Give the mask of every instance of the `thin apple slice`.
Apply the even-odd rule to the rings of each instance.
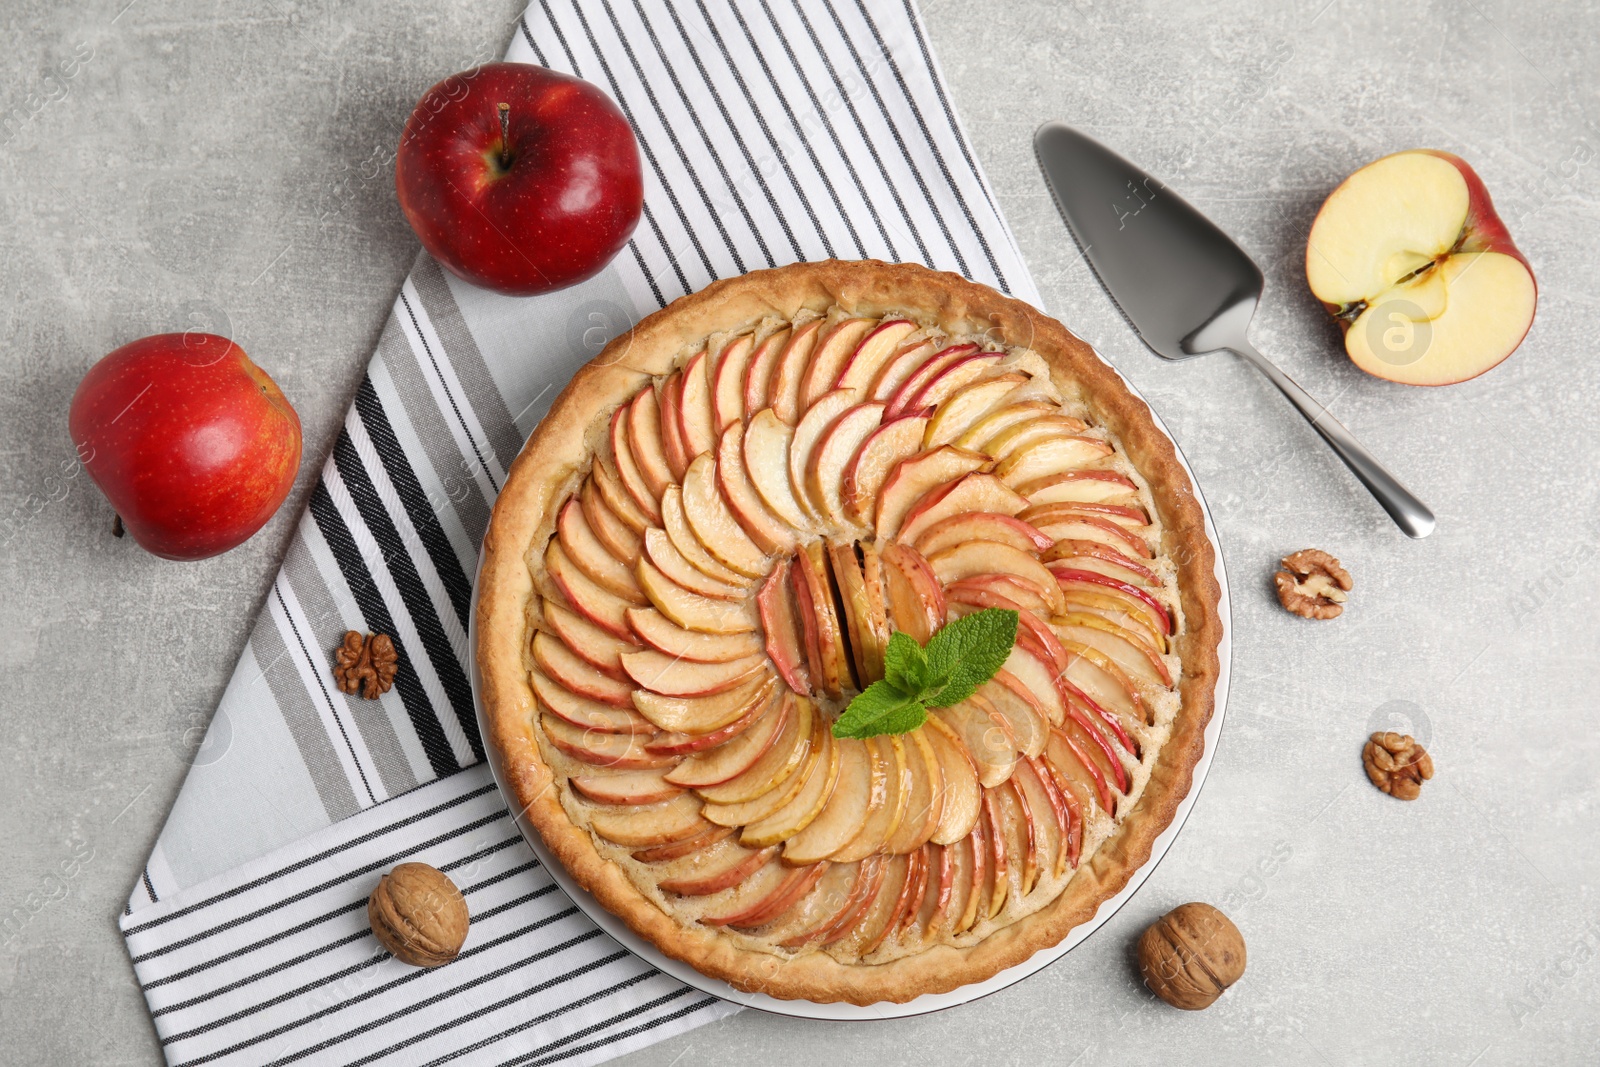
[[[940,584],[947,586],[979,574],[992,573],[1011,574],[1038,588],[1041,594],[1064,607],[1064,601],[1050,571],[1029,552],[1009,545],[996,542],[971,542],[942,550],[926,558]]]
[[[1107,592],[1124,598],[1148,610],[1163,633],[1168,635],[1172,633],[1171,617],[1164,605],[1148,592],[1126,582],[1117,580],[1098,573],[1057,565],[1050,567],[1064,593],[1069,594],[1078,589],[1086,588]]]
[[[1020,513],[1018,517],[1032,524],[1042,531],[1050,534],[1057,540],[1085,540],[1101,543],[1120,552],[1129,553],[1143,559],[1153,558],[1153,552],[1141,535],[1107,518],[1075,511],[1060,505],[1047,505],[1039,508],[1031,507]]]
[[[928,880],[930,876],[929,847],[925,845],[909,854],[908,875],[902,886],[901,897],[896,904],[896,915],[893,922],[896,932],[904,932],[917,923],[927,891]]]
[[[707,733],[697,734],[674,732],[656,732],[646,744],[646,749],[653,753],[667,755],[689,755],[703,752],[726,744],[750,730],[765,713],[770,701],[757,701],[752,703],[747,711],[734,721]]]
[[[659,879],[656,886],[663,891],[683,896],[706,896],[738,885],[775,856],[776,849],[749,849],[725,840],[719,844],[720,854],[708,854],[694,873],[679,877]]]
[[[742,601],[746,594],[743,588],[718,581],[692,565],[674,545],[664,530],[652,526],[644,535],[645,557],[672,582],[700,596],[729,601]]]
[[[883,587],[891,628],[904,632],[923,645],[945,623],[946,601],[943,589],[927,561],[911,547],[892,542],[881,545],[880,556],[883,566]]]
[[[748,363],[744,385],[743,408],[746,419],[771,405],[769,390],[777,361],[787,345],[791,330],[786,326],[766,335],[757,343]]]
[[[878,324],[862,339],[833,383],[832,388],[851,388],[866,391],[877,378],[883,366],[894,356],[908,336],[917,329],[915,324],[903,319],[885,319]]]
[[[681,840],[635,850],[632,855],[635,860],[646,863],[661,863],[689,856],[697,856],[705,853],[719,842],[731,836],[733,829],[713,826],[701,833]]]
[[[1148,715],[1140,690],[1119,663],[1099,647],[1099,641],[1090,644],[1061,635],[1061,644],[1068,656],[1065,678],[1101,707],[1111,709],[1127,724],[1148,724]]]
[[[811,520],[796,497],[789,476],[793,427],[781,420],[775,409],[765,409],[754,416],[745,428],[743,442],[745,468],[761,499],[782,522],[798,532],[812,529]]]
[[[915,373],[941,350],[942,338],[929,337],[903,344],[883,365],[868,388],[867,397],[874,400],[887,402],[900,388],[911,375]]]
[[[933,714],[954,732],[975,764],[981,786],[992,787],[1004,781],[1012,774],[1018,753],[1015,741],[1008,733],[1006,724],[996,716],[992,716],[978,701],[971,699],[951,707],[934,709]]]
[[[881,556],[875,546],[870,543],[860,543],[863,605],[859,606],[862,643],[864,647],[862,655],[867,667],[867,674],[859,680],[865,685],[882,677],[884,659],[890,635]]]
[[[691,357],[683,366],[678,398],[681,439],[685,457],[692,463],[699,456],[713,450],[717,437],[713,416],[710,378],[708,371],[708,354],[703,351]]]
[[[810,890],[826,873],[830,865],[825,862],[788,870],[771,890],[752,904],[730,914],[703,917],[699,920],[702,924],[714,926],[732,926],[740,928],[752,928],[762,925],[785,912]]]
[[[640,534],[652,524],[652,520],[633,500],[621,483],[620,478],[608,459],[597,456],[592,465],[590,477],[605,504],[625,524],[636,533]]]
[[[579,495],[580,504],[591,530],[608,552],[618,559],[631,565],[639,559],[642,548],[641,534],[626,524],[605,503],[593,479],[586,481]]]
[[[631,603],[640,604],[646,602],[628,565],[614,557],[595,536],[577,500],[570,498],[560,511],[557,524],[557,534],[567,559],[592,581],[608,592]]]
[[[656,806],[593,811],[589,817],[590,828],[598,835],[616,844],[631,848],[652,847],[697,836],[711,829],[711,824],[700,815],[701,801],[691,793],[687,793]]]
[[[955,866],[952,860],[953,849],[941,845],[930,843],[925,848],[927,872],[927,887],[915,921],[917,927],[921,929],[924,941],[928,940],[946,924],[953,897]]]
[[[985,452],[1000,461],[1044,442],[1066,437],[1076,437],[1084,427],[1081,420],[1052,411],[1013,424],[991,437],[986,443]]]
[[[909,785],[906,809],[899,824],[886,843],[887,851],[892,854],[910,853],[921,848],[932,836],[938,827],[942,811],[944,790],[940,764],[926,736],[927,730],[920,728],[902,736],[902,745],[906,758]]]
[[[663,448],[661,416],[657,393],[653,387],[645,387],[638,392],[628,406],[627,434],[628,444],[634,460],[652,497],[659,501],[666,488],[673,483],[673,476]]]
[[[943,370],[958,361],[977,354],[978,346],[969,342],[950,346],[930,356],[912,373],[905,379],[887,400],[886,419],[907,412],[915,412],[923,409],[913,405],[913,399]]]
[[[975,353],[953,360],[919,388],[903,406],[901,410],[913,410],[936,409],[952,396],[966,386],[989,374],[1001,359],[1001,353]]]
[[[535,665],[551,679],[572,693],[599,703],[625,709],[632,708],[632,686],[603,673],[581,659],[562,642],[547,631],[536,631],[532,643],[532,652]]]
[[[952,583],[947,589],[947,598],[952,602],[972,603],[978,606],[996,606],[1022,608],[1048,614],[1055,600],[1053,596],[1047,597],[1035,590],[1034,586],[1013,575],[983,574]]]
[[[793,496],[799,502],[801,509],[814,525],[821,517],[821,512],[813,502],[807,488],[807,472],[813,464],[813,454],[825,432],[844,413],[859,403],[859,394],[850,390],[837,390],[819,398],[807,408],[795,426],[788,452],[789,478]]]
[[[974,471],[927,490],[906,513],[898,533],[898,540],[914,543],[931,526],[950,518],[973,513],[985,513],[1016,516],[1028,506],[1028,502],[993,475],[979,471]]]
[[[726,803],[708,801],[703,811],[706,818],[720,825],[747,827],[767,820],[789,805],[804,790],[815,768],[824,758],[828,728],[821,715],[813,715],[811,726],[811,734],[803,748],[803,758],[791,770],[778,778],[768,789],[751,799]]]
[[[754,631],[758,626],[748,603],[736,603],[699,596],[672,582],[648,560],[642,558],[635,569],[640,586],[653,606],[674,623],[683,628],[714,634],[730,634]]]
[[[827,558],[833,586],[838,592],[838,602],[842,610],[841,624],[851,656],[856,678],[863,687],[882,676],[882,649],[874,644],[867,632],[869,603],[861,568],[856,559],[854,544],[830,544],[827,548]]]
[[[1020,683],[1021,688],[1045,709],[1046,716],[1052,724],[1059,724],[1066,715],[1066,703],[1058,682],[1058,667],[1054,659],[1035,643],[1018,641],[1001,669]]]
[[[761,759],[737,777],[718,784],[700,787],[700,793],[707,801],[723,805],[738,804],[762,796],[791,776],[804,762],[813,749],[814,723],[819,717],[811,700],[784,693],[780,698],[784,705],[784,725],[779,735]],[[743,825],[739,823],[722,823],[726,825]]]
[[[971,878],[962,911],[952,926],[952,932],[963,933],[971,929],[982,916],[986,918],[992,862],[991,844],[986,821],[982,816],[982,806],[980,800],[980,816],[965,841]]]
[[[790,936],[779,943],[786,947],[796,948],[812,943],[824,946],[835,943],[849,936],[877,898],[883,883],[885,868],[884,856],[873,856],[861,861],[857,867],[856,876],[850,891],[836,912],[818,928]]]
[[[529,670],[531,688],[543,710],[581,729],[599,732],[639,734],[651,739],[656,733],[656,727],[631,708],[623,708],[576,693],[555,681],[537,665]]]
[[[887,850],[888,842],[905,817],[910,798],[911,784],[906,750],[902,738],[897,735],[884,735],[869,739],[868,744],[874,753],[874,792],[882,791],[883,804],[873,804],[860,832],[833,856],[836,862],[852,862]]]
[[[792,601],[799,626],[800,648],[804,654],[806,674],[814,694],[824,693],[822,656],[817,612],[812,599],[811,587],[798,556],[786,568]]]
[[[1005,786],[985,792],[985,817],[989,824],[993,863],[989,917],[994,918],[1002,911],[1013,886],[1013,872],[1020,872],[1025,862],[1025,835],[1021,813],[1010,806],[1015,796],[1009,780]]]
[[[1048,717],[1037,709],[1035,705],[1004,685],[991,680],[979,688],[978,694],[988,701],[988,708],[1005,719],[1008,731],[1022,754],[1028,757],[1038,756],[1044,749],[1050,725]]]
[[[663,452],[674,482],[681,482],[682,476],[692,458],[688,453],[686,444],[683,438],[683,422],[681,410],[682,371],[675,371],[662,381],[658,401]]]
[[[1159,652],[1166,652],[1168,648],[1167,638],[1160,622],[1152,611],[1141,601],[1081,582],[1063,584],[1063,594],[1067,599],[1069,611],[1083,610],[1097,614],[1146,637]]]
[[[953,844],[943,846],[950,867],[949,884],[949,898],[945,907],[944,917],[937,928],[928,930],[926,936],[931,940],[937,935],[953,935],[962,931],[962,923],[973,895],[973,855],[970,832],[968,836]]]
[[[923,444],[925,449],[954,443],[1028,379],[1020,373],[997,374],[966,384],[955,390],[938,404],[925,432]]]
[[[836,696],[853,686],[849,652],[846,646],[840,619],[836,609],[832,586],[828,579],[828,566],[821,542],[812,542],[802,548],[795,558],[797,570],[805,582],[808,596],[800,601],[801,608],[809,606],[814,617],[818,644],[820,674],[813,674],[813,680],[825,692]]]
[[[801,403],[801,385],[822,328],[822,320],[816,319],[793,328],[783,351],[777,358],[769,384],[768,403],[778,418],[788,425],[793,427],[805,410]]]
[[[712,454],[704,453],[692,461],[683,481],[682,498],[685,516],[692,531],[710,553],[728,567],[750,578],[762,578],[767,570],[767,557],[751,540],[731,514],[716,485],[716,461]]]
[[[821,810],[805,828],[784,843],[784,859],[787,864],[802,865],[828,859],[860,833],[870,810],[873,793],[872,757],[865,742],[854,738],[838,738],[836,742],[839,764],[835,785]]]
[[[821,750],[810,770],[805,783],[790,801],[763,819],[745,824],[739,841],[747,847],[762,847],[780,844],[798,834],[820,814],[836,784],[840,767],[839,747],[825,724],[819,733]]]
[[[979,815],[981,800],[977,766],[959,735],[937,716],[931,716],[921,729],[939,766],[942,801],[938,820],[930,836],[931,840],[941,845],[951,845],[969,834]]]
[[[984,542],[1004,544],[1020,552],[1043,552],[1053,547],[1052,541],[1030,525],[1016,518],[989,512],[974,512],[945,519],[931,525],[913,541],[914,546],[925,558],[967,542]]]
[[[846,943],[844,947],[849,956],[858,959],[869,957],[896,931],[899,920],[902,897],[906,890],[912,857],[905,855],[891,855],[882,858],[882,881],[875,899],[862,913],[851,932],[855,940]]]
[[[661,770],[637,770],[611,774],[571,776],[569,782],[576,792],[593,802],[612,805],[651,804],[669,800],[683,793],[683,788],[664,781]]]
[[[899,531],[905,517],[925,493],[987,466],[990,461],[982,455],[946,445],[931,451],[921,453],[898,464],[884,482],[879,498],[876,520],[876,532],[880,538],[894,538]]]
[[[701,788],[723,783],[743,774],[769,751],[789,718],[784,712],[786,707],[780,700],[762,705],[763,710],[755,722],[746,730],[719,747],[688,756],[664,776],[668,781],[690,788]]]
[[[725,663],[759,655],[763,649],[761,641],[754,633],[717,634],[700,632],[682,628],[653,608],[629,609],[626,617],[631,628],[643,644],[671,657],[699,663]],[[619,648],[617,667],[621,669],[620,652],[634,650],[637,646]]]
[[[710,696],[736,688],[765,673],[767,664],[765,657],[759,655],[728,663],[704,663],[678,659],[651,649],[626,654],[622,657],[625,669],[638,684],[649,691],[665,696],[694,697]]]
[[[1149,513],[1136,502],[1129,504],[1116,504],[1100,502],[1073,502],[1050,505],[1033,505],[1039,508],[1047,508],[1049,513],[1075,517],[1086,516],[1110,521],[1128,532],[1143,537],[1150,525]]]
[[[1169,670],[1157,649],[1135,631],[1129,630],[1098,615],[1082,612],[1068,612],[1052,621],[1060,634],[1101,649],[1131,676],[1152,686],[1171,687],[1173,681]]]
[[[1074,722],[1054,729],[1046,747],[1045,759],[1060,789],[1073,796],[1088,818],[1098,809],[1114,817],[1117,810],[1117,798],[1100,763],[1090,754],[1094,747]],[[1076,736],[1069,736],[1068,729]]]
[[[844,470],[841,486],[841,498],[846,516],[863,526],[872,526],[877,509],[877,499],[887,478],[896,466],[921,452],[928,418],[920,414],[911,414],[881,423],[864,441]]]
[[[540,724],[544,734],[554,748],[575,760],[595,766],[621,771],[653,769],[670,766],[674,758],[650,753],[645,748],[645,737],[635,734],[603,733],[578,727],[550,714],[540,716]]]
[[[845,472],[866,440],[880,426],[883,404],[867,401],[848,408],[824,431],[807,461],[805,485],[813,513],[820,519],[838,529],[850,529],[854,523],[844,503]]]
[[[719,443],[717,468],[718,486],[734,517],[760,550],[770,555],[792,551],[797,542],[793,528],[776,515],[764,502],[750,477],[745,464],[743,445],[745,429],[742,423],[735,423],[725,430]]]
[[[744,389],[750,361],[755,349],[753,334],[745,334],[734,338],[723,345],[712,373],[712,429],[718,436],[729,426],[744,419]]]
[[[1041,771],[1041,757],[1031,757],[1020,763],[1012,782],[1023,799],[1032,818],[1035,835],[1035,876],[1047,875],[1058,879],[1065,874],[1071,859],[1071,816],[1060,792],[1050,780],[1049,771]]]
[[[1130,478],[1113,471],[1093,469],[1058,473],[1018,485],[1018,491],[1036,506],[1058,503],[1105,503],[1128,504],[1137,503],[1137,486]]]
[[[1027,447],[1012,453],[995,467],[995,474],[1013,488],[1044,477],[1085,467],[1104,458],[1112,453],[1111,445],[1100,439],[1086,436],[1061,433],[1035,442]]]
[[[1151,589],[1158,588],[1162,583],[1160,577],[1151,569],[1103,543],[1069,538],[1057,541],[1046,555],[1045,562],[1103,574],[1118,580],[1135,583]]]
[[[759,670],[734,688],[711,693],[690,696],[659,693],[649,690],[632,689],[632,706],[647,719],[661,729],[676,733],[699,734],[711,733],[743,717],[753,705],[766,703],[772,695],[775,679]],[[633,654],[660,657],[659,652]],[[715,668],[721,665],[699,664],[705,668]]]
[[[804,696],[810,696],[812,692],[809,663],[800,613],[791,584],[789,561],[783,560],[771,571],[758,592],[756,602],[765,638],[764,648],[773,665],[789,688]]]
[[[749,578],[727,567],[708,552],[691,530],[683,511],[680,486],[673,484],[662,494],[661,503],[664,530],[674,546],[697,570],[716,581],[738,587],[746,587],[751,583]]]
[[[986,414],[956,438],[953,443],[960,447],[993,455],[988,446],[991,440],[1009,427],[1042,415],[1058,413],[1058,406],[1042,400],[1025,400],[1006,404]]]
[[[626,677],[621,665],[620,654],[638,649],[637,642],[618,638],[553,599],[546,598],[543,603],[543,618],[550,629],[569,649],[598,670],[620,680]]]
[[[877,324],[871,319],[843,319],[830,327],[814,348],[800,386],[799,405],[802,412],[808,411],[824,395],[834,390],[843,369],[862,341]]]
[[[636,460],[630,442],[630,406],[624,405],[614,411],[610,427],[610,439],[614,460],[622,485],[635,505],[653,522],[660,520],[657,498],[652,492],[639,464]]]

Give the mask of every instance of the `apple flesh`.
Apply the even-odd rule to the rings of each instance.
[[[1306,265],[1309,288],[1343,327],[1347,352],[1356,366],[1378,377],[1405,384],[1442,385],[1468,380],[1498,365],[1520,345],[1534,318],[1538,292],[1531,269],[1496,213],[1484,183],[1462,158],[1437,150],[1412,150],[1385,157],[1355,172],[1330,194],[1313,223],[1308,240]]]
[[[509,295],[532,295],[564,288],[594,276],[625,246],[642,214],[643,184],[638,145],[624,114],[603,91],[582,79],[530,64],[494,63],[456,74],[427,90],[403,131],[396,159],[396,185],[401,210],[429,253],[466,281]]]
[[[170,560],[196,560],[220,554],[244,542],[265,524],[285,500],[299,468],[302,446],[299,417],[274,381],[229,339],[209,334],[187,333],[150,336],[118,348],[95,364],[80,382],[69,409],[69,431],[86,470],[113,506],[127,532],[147,551]]]

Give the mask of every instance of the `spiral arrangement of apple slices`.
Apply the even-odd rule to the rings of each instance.
[[[941,335],[903,318],[853,318],[839,311],[718,337],[617,409],[587,477],[562,507],[544,556],[542,620],[532,641],[532,686],[541,707],[542,741],[573,815],[668,913],[781,951],[827,951],[843,961],[895,959],[940,941],[966,943],[1053,900],[1140,790],[1176,710],[1176,588],[1138,476],[1077,398],[1063,397],[1037,353]],[[988,606],[1019,611],[1019,637],[1003,669],[964,704],[935,710],[918,730],[864,740],[834,737],[830,725],[852,696],[879,676],[892,629],[924,642],[948,620]]]

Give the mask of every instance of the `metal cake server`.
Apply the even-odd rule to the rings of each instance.
[[[1254,262],[1221,230],[1159,181],[1091,138],[1059,121],[1043,125],[1035,135],[1035,151],[1061,212],[1100,280],[1145,342],[1159,357],[1181,360],[1216,351],[1231,351],[1252,364],[1280,389],[1367,488],[1402,531],[1412,538],[1426,537],[1436,527],[1433,512],[1388,472],[1328,411],[1251,345],[1246,335],[1263,290],[1263,275]]]

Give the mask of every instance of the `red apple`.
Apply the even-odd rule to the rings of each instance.
[[[571,286],[598,273],[626,244],[642,214],[643,183],[638,145],[625,115],[603,91],[581,79],[527,63],[494,63],[453,75],[431,88],[418,103],[402,134],[396,161],[396,186],[401,209],[428,252],[452,271],[472,283],[510,295],[532,295]]]
[[[1445,151],[1415,150],[1390,155],[1358,170],[1337,187],[1321,208],[1309,233],[1306,266],[1309,287],[1345,330],[1346,351],[1358,367],[1378,377],[1407,384],[1444,385],[1471,379],[1496,366],[1518,347],[1533,321],[1538,294],[1531,269],[1496,213],[1483,182],[1465,161]]]
[[[209,334],[187,333],[150,336],[114,350],[90,369],[76,391],[69,410],[69,432],[90,476],[110,501],[123,526],[144,549],[167,559],[196,560],[222,553],[244,542],[265,524],[287,497],[299,467],[302,443],[299,417],[274,381],[229,339]]]

